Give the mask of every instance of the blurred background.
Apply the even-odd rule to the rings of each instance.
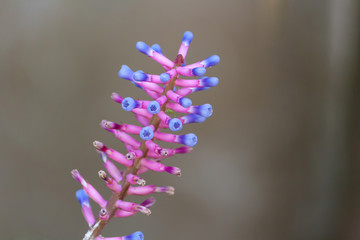
[[[183,34],[187,29],[195,33],[186,61],[192,63],[217,53],[221,58],[220,64],[207,72],[207,76],[218,76],[221,82],[216,88],[190,95],[195,105],[211,103],[215,114],[204,123],[186,127],[183,133],[192,132],[198,134],[199,142],[192,153],[167,160],[166,164],[181,167],[183,174],[181,178],[159,173],[146,174],[145,178],[149,184],[173,185],[177,191],[173,197],[158,195],[150,217],[139,214],[131,218],[112,220],[102,234],[107,237],[125,235],[142,230],[146,239],[240,239],[244,240],[331,239],[353,240],[360,238],[360,184],[359,39],[359,2],[348,0],[327,1],[297,0],[221,0],[174,1],[106,0],[101,1],[1,0],[0,5],[0,149],[1,154],[0,181],[0,225],[1,239],[11,240],[82,239],[87,227],[74,194],[81,186],[71,178],[70,171],[76,167],[107,198],[111,195],[97,176],[97,171],[103,168],[99,157],[91,145],[94,140],[98,140],[124,153],[125,149],[120,142],[97,125],[102,119],[135,124],[135,118],[110,99],[111,92],[148,99],[142,91],[116,75],[122,64],[156,74],[163,72],[159,65],[136,50],[135,43],[140,40],[150,44],[159,43],[170,60],[175,58]],[[129,198],[138,201],[142,198]]]

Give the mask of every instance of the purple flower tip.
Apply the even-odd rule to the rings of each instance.
[[[156,201],[154,197],[151,197],[145,200],[145,201],[140,204],[143,206],[149,208],[154,205]]]
[[[191,42],[193,38],[193,36],[192,32],[188,31],[186,31],[183,36],[182,41],[183,44],[187,46],[190,45]]]
[[[169,173],[174,175],[181,176],[181,170],[179,168],[170,166],[167,166],[165,169],[165,171]]]
[[[122,108],[126,111],[130,111],[134,109],[137,105],[137,104],[136,100],[132,99],[134,98],[128,97],[124,99],[123,98],[122,104],[121,102]]]
[[[160,81],[164,83],[168,82],[170,80],[171,76],[167,73],[161,73],[160,76]]]
[[[153,114],[157,114],[160,110],[161,106],[160,105],[157,101],[152,101],[148,104],[147,109],[148,111]]]
[[[81,189],[77,191],[76,192],[76,197],[79,202],[81,205],[85,204],[89,204],[89,197],[86,192],[82,189]]]
[[[133,80],[138,81],[143,81],[147,80],[148,76],[147,74],[140,70],[136,71],[133,75]]]
[[[191,106],[192,104],[192,103],[191,99],[184,97],[183,96],[180,100],[180,105],[184,107],[185,108],[187,108]]]
[[[206,73],[206,69],[203,67],[197,67],[193,69],[192,70],[192,74],[196,76],[202,76]]]
[[[169,128],[173,131],[177,131],[181,130],[183,125],[182,126],[182,122],[179,119],[175,118],[174,118],[170,120],[169,123]]]
[[[187,146],[192,147],[196,145],[198,140],[196,135],[192,133],[188,133],[190,134],[182,135],[180,137],[180,143],[187,145]]]
[[[211,56],[201,62],[205,67],[210,67],[216,65],[220,62],[220,57],[218,55],[214,55],[212,56]]]
[[[126,236],[123,237],[123,240],[144,240],[144,236],[142,232],[138,231],[130,235]]]
[[[216,77],[211,77],[203,79],[204,85],[206,87],[214,87],[218,85],[219,81],[220,80]]]
[[[162,52],[162,50],[159,44],[155,44],[150,47],[155,51],[160,54],[164,54]]]
[[[196,109],[197,110],[196,113],[206,118],[210,117],[212,115],[213,111],[212,106],[209,104],[205,104],[203,105],[197,106]]]
[[[122,65],[122,66],[118,73],[118,76],[121,78],[132,81],[133,73],[133,71],[126,65]]]
[[[195,88],[194,91],[194,92],[198,91],[207,90],[211,88],[209,87],[197,87],[199,88]]]
[[[150,127],[149,126],[142,128],[142,130],[140,131],[140,135],[141,139],[146,140],[151,140],[153,138],[154,134],[153,129]]]
[[[136,46],[137,50],[144,54],[148,56],[151,56],[152,54],[152,49],[145,43],[141,41],[140,41],[138,42],[137,42]]]
[[[187,124],[188,123],[201,123],[205,121],[206,119],[207,118],[196,114],[189,114],[185,116],[184,117],[184,118]]]

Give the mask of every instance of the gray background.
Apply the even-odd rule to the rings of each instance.
[[[359,33],[357,1],[343,0],[334,1],[228,0],[167,1],[107,0],[88,1],[14,0],[0,2],[0,151],[1,155],[0,180],[0,239],[81,239],[87,228],[74,193],[81,186],[71,178],[70,171],[76,167],[107,199],[110,193],[97,177],[97,171],[102,168],[100,159],[92,147],[92,140],[99,140],[125,153],[123,145],[97,125],[103,119],[135,124],[135,119],[109,98],[113,91],[125,96],[145,98],[145,94],[128,82],[117,77],[117,72],[122,64],[156,74],[161,73],[161,67],[136,50],[135,43],[140,40],[150,44],[159,43],[170,59],[175,58],[183,32],[189,30],[195,34],[187,59],[188,63],[203,59],[213,54],[221,55],[221,63],[208,71],[207,76],[218,76],[221,82],[217,88],[191,95],[194,105],[212,103],[215,113],[205,123],[189,126],[182,132],[196,132],[200,141],[192,153],[171,159],[165,163],[182,168],[183,176],[178,178],[165,173],[152,173],[144,175],[150,184],[175,186],[176,194],[172,197],[156,195],[157,201],[151,216],[137,215],[128,219],[114,220],[105,228],[104,235],[109,237],[125,235],[141,229],[147,239],[240,239],[244,240],[321,239],[360,239],[359,180],[359,77],[358,73]],[[140,201],[141,197],[129,199]]]

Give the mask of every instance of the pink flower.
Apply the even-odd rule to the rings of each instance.
[[[168,186],[144,185],[147,183],[139,175],[149,170],[157,172],[167,172],[174,175],[181,176],[181,170],[176,167],[164,165],[161,161],[166,158],[179,154],[185,154],[191,151],[198,141],[197,137],[194,133],[176,134],[162,132],[165,128],[174,131],[182,130],[184,124],[197,123],[203,122],[213,114],[213,107],[209,104],[193,106],[192,100],[186,96],[196,91],[207,90],[217,85],[219,81],[217,77],[204,77],[197,79],[183,79],[179,76],[194,77],[203,76],[206,72],[206,68],[211,67],[219,63],[220,59],[216,54],[205,59],[189,65],[185,65],[185,59],[191,42],[193,38],[193,33],[186,31],[183,36],[182,42],[176,58],[173,62],[163,54],[159,44],[154,44],[151,48],[143,42],[138,42],[135,47],[141,52],[157,62],[164,68],[164,72],[159,74],[150,74],[140,70],[134,72],[130,67],[123,65],[118,74],[122,78],[127,80],[147,93],[151,100],[135,100],[136,98],[128,97],[124,98],[114,92],[111,97],[115,102],[120,103],[122,108],[133,113],[142,126],[123,124],[103,120],[100,125],[124,143],[128,153],[122,154],[99,141],[94,141],[93,146],[100,153],[103,165],[107,172],[100,170],[99,177],[104,180],[105,184],[113,193],[109,201],[104,200],[98,191],[83,178],[77,170],[72,170],[72,176],[82,185],[83,189],[76,192],[76,196],[81,205],[83,214],[90,228],[83,239],[88,240],[92,239],[103,240],[140,240],[144,239],[143,233],[138,232],[122,237],[105,238],[100,235],[102,229],[112,217],[127,217],[139,212],[150,216],[150,208],[155,202],[155,198],[150,198],[139,204],[131,202],[124,201],[125,195],[148,195],[154,193],[165,193],[169,195],[174,195],[174,187]],[[89,197],[102,208],[96,221],[90,206]],[[162,148],[160,141],[185,145],[181,147],[169,148]],[[123,165],[125,169],[120,171],[114,163]],[[130,135],[137,135],[143,140],[140,142]],[[174,113],[182,115],[174,118]]]

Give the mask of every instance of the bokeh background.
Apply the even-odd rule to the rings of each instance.
[[[131,218],[111,221],[104,231],[105,237],[125,235],[141,229],[147,239],[187,239],[298,240],[360,239],[359,88],[359,2],[350,0],[317,1],[309,0],[206,0],[188,1],[93,0],[65,1],[43,0],[1,0],[0,5],[0,148],[1,156],[0,179],[0,238],[8,240],[81,239],[87,228],[74,193],[81,186],[71,178],[70,171],[76,167],[107,198],[110,194],[97,177],[97,171],[102,168],[100,159],[92,147],[92,140],[99,140],[125,153],[123,145],[97,125],[103,119],[119,122],[135,123],[135,118],[110,99],[111,92],[117,92],[124,96],[145,97],[141,90],[124,80],[118,78],[117,73],[122,64],[156,74],[161,72],[161,67],[135,49],[135,43],[140,40],[150,44],[159,43],[170,59],[175,58],[184,31],[189,30],[195,34],[186,62],[194,62],[214,54],[221,55],[221,63],[208,71],[207,76],[218,76],[221,82],[216,88],[192,95],[194,104],[212,103],[215,113],[205,123],[189,126],[182,132],[196,132],[200,141],[191,154],[170,159],[166,163],[182,168],[183,175],[180,179],[168,174],[152,173],[145,175],[148,183],[175,186],[176,194],[172,197],[157,195],[157,202],[150,217],[139,214]]]

